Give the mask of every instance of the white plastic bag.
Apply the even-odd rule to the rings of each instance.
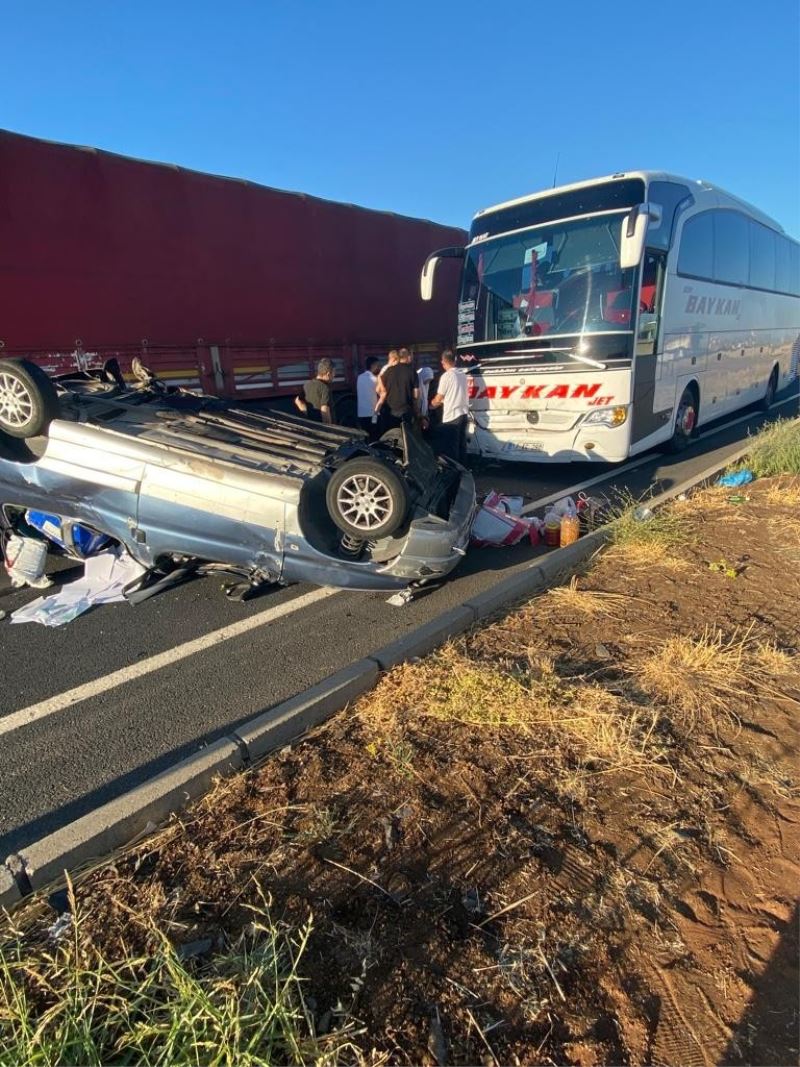
[[[492,490],[484,500],[474,519],[471,534],[471,544],[476,547],[501,547],[515,545],[526,538],[535,544],[539,538],[539,522],[520,515],[522,504],[522,497],[506,497]]]
[[[565,516],[574,517],[577,513],[577,507],[576,503],[572,497],[565,497],[546,508],[545,514],[553,513],[559,520]]]
[[[47,546],[45,542],[34,538],[12,534],[7,541],[5,568],[10,578],[12,586],[18,588],[28,585],[35,588],[48,588],[52,583],[44,574],[47,557]]]

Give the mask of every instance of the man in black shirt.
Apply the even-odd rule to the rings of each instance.
[[[412,422],[418,411],[419,392],[417,376],[412,365],[410,352],[406,349],[400,349],[399,360],[396,364],[385,369],[378,381],[379,407],[381,418],[381,433],[399,426],[405,422]]]
[[[329,358],[323,358],[318,362],[316,370],[316,377],[305,382],[303,386],[302,393],[295,397],[295,405],[302,414],[307,418],[327,424],[332,424],[331,405],[331,398],[332,394],[331,385],[335,373],[333,363]]]

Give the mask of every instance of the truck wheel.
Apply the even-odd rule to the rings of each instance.
[[[335,424],[351,428],[359,428],[359,424],[357,416],[357,402],[355,394],[351,393],[345,393],[334,397],[333,404],[333,420]]]
[[[58,417],[59,409],[58,397],[53,383],[41,368],[27,360],[4,360],[0,361],[0,430],[15,438],[31,438],[44,433],[52,420]]]
[[[365,540],[378,539],[392,535],[401,527],[405,520],[409,504],[407,488],[400,476],[386,464],[369,458],[358,458],[345,463],[334,472],[327,486],[326,501],[331,519],[342,532]]]
[[[691,388],[686,388],[683,393],[678,408],[673,435],[667,443],[666,450],[671,453],[681,452],[689,446],[694,435],[697,421],[697,411],[698,403],[695,391]]]

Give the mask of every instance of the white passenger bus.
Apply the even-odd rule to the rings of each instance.
[[[677,451],[688,444],[697,426],[755,402],[770,406],[775,395],[797,377],[800,348],[800,247],[768,216],[710,184],[654,172],[630,172],[553,189],[480,211],[474,218],[467,247],[442,249],[428,257],[421,278],[422,299],[430,299],[436,265],[444,258],[464,258],[456,353],[471,375],[471,451],[506,460],[564,461],[583,460],[619,461],[662,443]]]

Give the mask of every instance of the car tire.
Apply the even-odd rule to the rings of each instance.
[[[778,368],[774,367],[771,372],[766,388],[765,394],[758,406],[761,411],[768,412],[773,404],[777,392],[778,380]]]
[[[682,394],[676,415],[673,433],[666,446],[666,451],[673,454],[683,451],[690,445],[696,431],[698,402],[695,390],[688,386]]]
[[[41,368],[29,361],[3,359],[0,363],[0,430],[9,436],[22,439],[32,438],[45,433],[50,422],[59,415],[59,403],[55,387],[49,377]]]
[[[409,505],[408,490],[400,475],[387,464],[370,458],[357,458],[345,463],[333,473],[326,490],[326,502],[331,519],[344,534],[364,540],[380,539],[396,533],[405,522]]]

